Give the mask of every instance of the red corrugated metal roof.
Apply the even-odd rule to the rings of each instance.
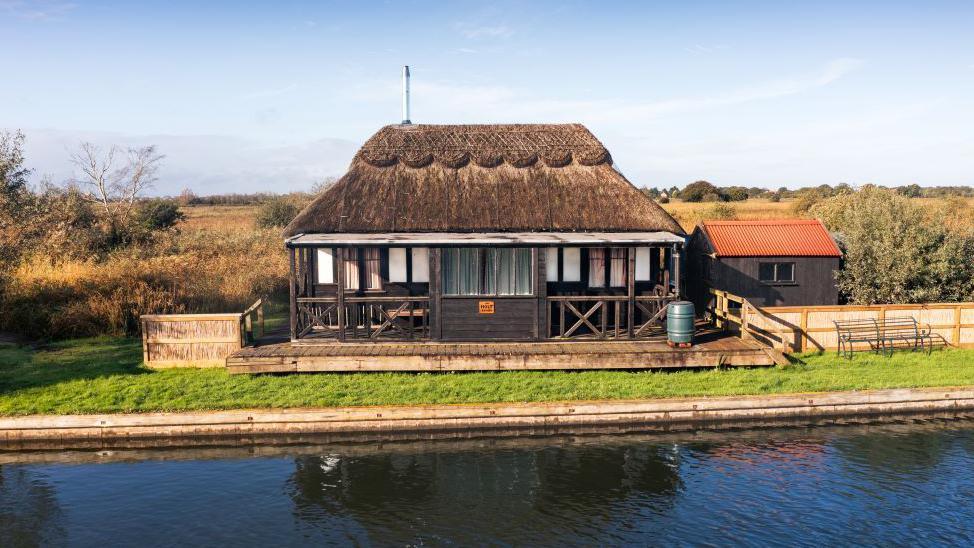
[[[817,220],[795,219],[779,220],[729,221],[703,221],[702,228],[712,245],[717,256],[741,257],[752,256],[817,256],[836,257],[841,256],[840,250],[822,223]]]

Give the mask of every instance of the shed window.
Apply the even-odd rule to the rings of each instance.
[[[763,262],[759,264],[759,280],[766,283],[793,283],[795,280],[795,264],[790,262]]]
[[[442,254],[442,272],[443,294],[448,295],[528,295],[532,294],[531,272],[532,254],[530,249],[498,248],[445,248]]]

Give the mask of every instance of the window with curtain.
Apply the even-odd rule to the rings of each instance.
[[[628,274],[627,261],[627,254],[625,248],[610,248],[610,287],[626,287]]]
[[[364,268],[366,290],[382,290],[381,265],[381,250],[378,248],[364,248],[362,251],[362,261]]]
[[[589,264],[589,287],[605,287],[606,248],[592,248],[588,250]]]
[[[345,269],[344,274],[345,290],[359,290],[359,269],[358,260],[359,254],[357,249],[351,248],[345,249],[344,263]]]
[[[532,295],[532,255],[530,249],[496,248],[447,248],[442,250],[442,274],[443,294],[450,295]]]

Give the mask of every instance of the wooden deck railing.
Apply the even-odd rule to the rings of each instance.
[[[888,317],[910,317],[923,324],[929,325],[936,340],[942,344],[958,347],[974,347],[974,302],[944,303],[854,305],[790,306],[757,307],[738,296],[718,290],[711,289],[714,301],[711,311],[717,327],[726,327],[730,324],[747,326],[741,333],[760,339],[783,350],[789,349],[793,351],[832,350],[837,348],[838,341],[833,321],[853,319],[870,319],[883,320]]]
[[[607,339],[637,338],[658,335],[667,304],[675,298],[667,296],[636,296],[631,302],[628,296],[547,296],[548,337],[558,339],[590,338]]]
[[[420,340],[429,338],[429,296],[356,296],[344,298],[344,306],[339,307],[337,297],[297,297],[297,338],[333,338],[337,340]]]
[[[711,288],[709,293],[715,297],[713,306],[710,310],[716,327],[727,329],[731,323],[738,327],[741,338],[754,339],[783,352],[795,352],[801,348],[794,342],[801,340],[802,327],[791,323],[751,303],[745,298],[724,291]],[[731,306],[732,302],[738,306]]]
[[[256,339],[264,335],[265,331],[264,327],[264,311],[263,309],[264,303],[263,299],[259,299],[245,310],[240,316],[242,342],[244,346],[255,343]]]

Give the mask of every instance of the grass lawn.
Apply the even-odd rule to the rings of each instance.
[[[800,355],[795,363],[787,367],[665,372],[584,371],[573,372],[425,373],[379,373],[231,376],[221,369],[182,369],[155,371],[142,366],[139,339],[97,338],[54,343],[40,350],[0,345],[0,415],[198,410],[261,407],[270,408],[402,404],[551,401],[570,400],[662,398],[666,397],[759,394],[893,388],[974,385],[974,350],[940,350],[931,355],[901,352],[889,359],[859,353],[852,362],[829,355]]]

